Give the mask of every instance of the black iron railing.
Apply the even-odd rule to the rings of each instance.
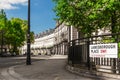
[[[68,64],[73,66],[76,67],[80,67],[80,68],[82,67],[86,69],[86,68],[90,70],[90,69],[93,70],[108,72],[116,73],[120,73],[120,64],[119,60],[120,62],[119,56],[120,58],[120,33],[116,33],[114,34],[98,35],[96,36],[86,37],[70,41],[68,45]],[[96,57],[90,57],[89,54],[89,45],[94,44],[106,44],[109,43],[117,43],[118,45],[118,58],[112,58]]]

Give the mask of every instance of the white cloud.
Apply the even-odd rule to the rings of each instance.
[[[16,6],[12,6],[15,4],[17,5],[18,4],[23,5],[27,5],[28,0],[0,0],[0,9],[6,9],[10,10],[11,9],[18,9],[20,7]]]

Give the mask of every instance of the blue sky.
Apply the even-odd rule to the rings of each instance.
[[[55,14],[52,9],[54,8],[54,2],[53,4],[52,0],[31,0],[31,31],[33,31],[36,33],[34,34],[39,33],[43,31],[47,30],[51,28],[55,28],[56,23],[54,19],[55,18]],[[13,17],[16,17],[24,19],[28,20],[27,19],[27,0],[0,0],[0,8],[3,8],[5,11],[9,20],[11,18]]]

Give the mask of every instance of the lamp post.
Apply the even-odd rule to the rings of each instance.
[[[27,52],[26,65],[31,65],[31,60],[30,47],[30,0],[28,0],[28,25],[27,38]]]

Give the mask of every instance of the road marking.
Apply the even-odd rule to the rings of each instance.
[[[7,68],[2,70],[1,75],[5,78],[2,80],[29,80],[24,78],[23,77],[14,71],[14,67],[16,66],[11,66],[13,67]]]
[[[0,80],[5,80],[3,76],[2,76],[0,72]]]
[[[19,74],[14,71],[14,67],[15,66],[9,68],[9,74],[13,76],[13,77],[18,79],[21,80],[27,80],[25,79]]]
[[[14,78],[8,73],[8,69],[3,69],[1,73],[1,74],[4,78],[6,80],[18,80]]]

